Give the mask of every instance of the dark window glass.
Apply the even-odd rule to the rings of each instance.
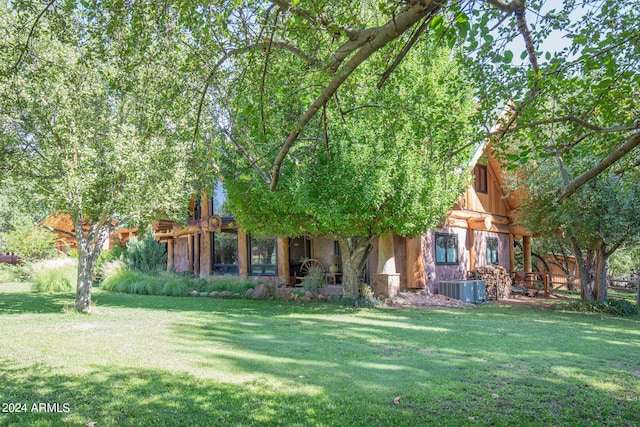
[[[488,193],[487,168],[485,165],[477,164],[474,169],[474,188],[477,192],[484,193]]]
[[[498,264],[498,238],[487,238],[486,243],[486,248],[487,264],[494,265]]]
[[[258,236],[250,235],[249,242],[249,275],[258,276],[273,276],[277,275],[277,239],[273,237]]]
[[[223,275],[225,274],[238,275],[238,243],[237,232],[234,230],[225,230],[220,233],[211,233],[213,258],[212,267],[212,273],[215,275]]]
[[[447,265],[458,265],[458,239],[457,235],[453,234],[436,233],[435,240],[436,264]]]

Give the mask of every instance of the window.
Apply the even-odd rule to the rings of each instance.
[[[228,202],[227,193],[221,181],[217,181],[214,186],[213,195],[209,200],[210,213],[218,215],[222,217],[229,217],[233,216],[228,207]]]
[[[498,238],[486,238],[486,256],[488,265],[497,265],[499,260],[498,255]]]
[[[217,275],[222,275],[227,274],[234,275],[238,275],[238,243],[237,232],[234,230],[225,230],[220,233],[211,233],[212,247],[212,274]]]
[[[487,168],[485,165],[477,164],[474,169],[474,188],[477,192],[482,193],[488,193],[487,174]]]
[[[458,258],[457,254],[458,250],[458,239],[457,235],[453,234],[436,233],[435,238],[436,264],[445,265],[458,265]]]
[[[273,276],[277,275],[277,239],[273,237],[258,236],[250,235],[249,242],[249,275],[260,276]]]

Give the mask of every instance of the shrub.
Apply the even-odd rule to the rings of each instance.
[[[345,297],[341,298],[340,303],[345,306],[359,308],[371,308],[379,306],[383,304],[383,301],[375,297],[372,291],[371,287],[365,284],[361,284],[359,288],[359,298],[347,298]]]
[[[237,276],[225,275],[227,276],[214,276],[210,278],[208,282],[204,282],[203,287],[199,288],[208,292],[215,291],[221,292],[222,291],[227,291],[244,295],[249,288],[255,287],[258,284],[248,279],[242,279]]]
[[[326,284],[326,276],[324,270],[319,267],[315,266],[310,268],[308,274],[302,281],[302,285],[305,290],[310,292],[315,293]]]
[[[131,269],[144,273],[151,274],[158,274],[166,268],[167,257],[166,250],[164,245],[156,241],[150,228],[144,234],[139,237],[133,236],[129,241],[126,248],[123,252],[122,256],[124,260]]]
[[[623,299],[610,299],[603,301],[587,301],[579,300],[571,302],[552,305],[552,309],[570,311],[583,312],[606,313],[619,316],[629,316],[638,314],[638,308],[633,304]]]
[[[55,234],[39,227],[35,227],[31,225],[23,225],[3,235],[6,245],[6,251],[18,253],[23,260],[37,260],[51,257],[56,253],[55,241],[57,237]]]
[[[103,278],[101,286],[106,291],[148,295],[186,296],[190,290],[202,286],[199,280],[194,280],[187,277],[165,272],[158,272],[154,275],[132,270],[128,268],[124,261],[116,260],[115,261],[107,262],[102,266],[100,274]]]
[[[21,282],[29,280],[30,274],[25,266],[21,265],[15,265],[0,263],[0,283]]]
[[[77,261],[71,258],[65,257],[60,257],[54,259],[43,261],[33,264],[30,268],[33,280],[32,292],[47,293],[61,293],[74,292],[77,286]]]

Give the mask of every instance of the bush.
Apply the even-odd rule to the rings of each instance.
[[[133,236],[127,244],[126,249],[122,252],[122,257],[126,263],[131,269],[148,274],[158,274],[166,268],[167,257],[166,250],[164,245],[156,241],[151,230],[147,229],[145,233],[139,237]]]
[[[30,266],[31,273],[33,279],[32,292],[45,293],[65,293],[74,292],[77,287],[77,260],[66,257],[61,257],[50,260],[41,261]]]
[[[177,275],[165,272],[158,272],[154,275],[132,270],[121,260],[114,260],[116,261],[106,262],[101,268],[100,274],[103,278],[101,288],[107,291],[147,295],[186,296],[190,290],[196,288],[201,281],[197,281],[184,276]]]
[[[13,252],[19,254],[22,259],[26,261],[31,260],[36,260],[53,257],[56,251],[55,242],[57,235],[42,228],[29,225],[24,225],[4,234],[3,236],[6,243],[6,251]]]
[[[220,292],[227,291],[234,293],[238,293],[244,296],[248,289],[255,287],[257,283],[248,279],[242,279],[237,276],[228,276],[212,276],[208,282],[204,282],[200,290],[209,292],[216,291]]]
[[[359,308],[371,308],[379,306],[383,304],[383,301],[375,297],[372,291],[371,287],[365,284],[361,284],[359,288],[359,298],[341,298],[340,303],[345,306]]]
[[[0,263],[0,283],[21,282],[29,280],[30,274],[25,266],[21,265],[15,265]]]
[[[302,285],[305,290],[312,293],[315,293],[326,284],[326,276],[324,271],[321,267],[314,266],[309,269],[308,275],[304,277],[302,281]]]
[[[552,309],[570,311],[583,312],[606,313],[619,316],[630,316],[638,314],[638,308],[633,304],[623,299],[610,299],[603,301],[587,301],[579,300],[567,303],[556,304],[552,306]]]

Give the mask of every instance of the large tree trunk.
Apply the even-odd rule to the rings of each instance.
[[[372,248],[372,243],[373,237],[348,237],[338,239],[341,254],[343,271],[343,279],[344,297],[351,298],[359,298],[360,275],[363,270]]]
[[[575,236],[570,238],[572,249],[576,258],[576,262],[578,267],[581,291],[581,298],[584,300],[590,301],[594,299],[593,290],[593,285],[591,281],[591,276],[590,272],[591,270],[592,256],[589,250],[587,253],[586,258]]]
[[[79,257],[77,279],[77,286],[75,306],[78,311],[85,313],[90,313],[92,308],[91,297],[94,268],[103,246],[110,234],[110,227],[101,223],[91,225],[86,233],[83,229],[82,225],[82,221],[74,221]]]
[[[595,300],[602,301],[608,299],[608,283],[607,279],[609,254],[605,248],[605,243],[599,239],[595,254],[594,279],[594,292]]]

